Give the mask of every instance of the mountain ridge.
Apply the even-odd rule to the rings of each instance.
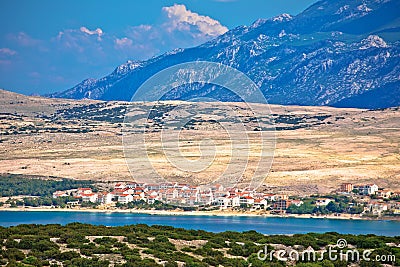
[[[335,2],[323,1],[317,2],[296,16],[284,14],[268,19],[259,19],[249,26],[239,26],[216,38],[197,47],[176,49],[145,61],[129,61],[119,66],[109,75],[99,79],[87,79],[70,89],[49,96],[78,99],[85,98],[104,100],[130,100],[137,89],[143,82],[159,71],[176,64],[193,61],[209,61],[221,63],[238,69],[248,75],[259,87],[268,101],[275,104],[324,105],[345,107],[380,108],[400,105],[400,90],[398,85],[400,80],[400,17],[396,12],[400,7],[400,0],[354,0],[348,1],[340,0]],[[184,100],[196,97],[212,97],[224,101],[236,100],[217,87],[200,85],[172,91],[166,98]]]

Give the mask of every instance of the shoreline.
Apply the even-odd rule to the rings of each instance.
[[[6,207],[8,208],[0,208],[0,211],[23,212],[77,212],[100,213],[118,213],[141,214],[153,215],[172,216],[217,216],[246,217],[255,217],[278,218],[312,219],[348,220],[379,220],[400,221],[400,216],[394,217],[363,217],[358,215],[342,214],[338,216],[334,215],[318,215],[320,216],[305,214],[276,214],[248,212],[222,211],[189,211],[173,210],[169,211],[163,210],[127,209],[105,209],[83,208],[69,208],[35,207],[28,207],[30,208],[22,207],[12,208]]]

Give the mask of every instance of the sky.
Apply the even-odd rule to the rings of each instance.
[[[259,18],[269,18],[284,13],[297,15],[317,0],[153,0],[87,0],[83,1],[77,0],[42,0],[38,1],[26,0],[1,0],[0,5],[0,88],[24,94],[45,94],[68,89],[88,78],[100,78],[110,73],[119,65],[129,60],[145,60],[176,48],[183,48],[196,46],[240,25],[249,25]]]

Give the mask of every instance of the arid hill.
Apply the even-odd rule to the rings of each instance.
[[[175,179],[190,180],[212,179],[230,163],[229,153],[224,150],[228,146],[229,137],[221,131],[215,118],[222,118],[234,126],[243,127],[250,136],[256,136],[261,131],[269,131],[276,135],[276,147],[271,171],[265,179],[263,190],[270,190],[292,193],[304,193],[327,192],[334,190],[343,182],[364,183],[375,182],[381,187],[400,189],[400,108],[378,110],[344,109],[326,107],[270,105],[271,113],[266,113],[268,106],[255,104],[253,108],[265,113],[265,117],[257,119],[262,123],[258,125],[251,113],[246,112],[246,103],[229,103],[223,107],[215,103],[165,102],[149,103],[108,102],[85,100],[52,99],[39,97],[30,97],[0,90],[0,173],[32,174],[107,181],[132,180],[124,156],[122,137],[125,113],[131,109],[138,112],[151,106],[156,113],[146,134],[152,152],[151,157],[153,165],[164,176]],[[173,118],[179,115],[187,119],[187,123],[182,131],[182,136],[186,139],[181,151],[183,155],[194,158],[201,155],[198,142],[206,138],[212,139],[217,147],[216,158],[208,168],[192,177],[171,165],[159,151],[161,145],[157,135]],[[138,168],[133,175],[137,178],[145,176],[148,170]],[[249,166],[255,163],[257,150],[256,145],[249,158]],[[238,111],[241,116],[231,117],[224,109]],[[198,111],[204,115],[191,118],[192,114],[186,110]],[[272,121],[275,131],[271,131],[271,123]],[[251,176],[251,170],[243,175]]]

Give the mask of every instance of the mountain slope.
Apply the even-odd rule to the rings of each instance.
[[[50,96],[80,99],[85,98],[108,100],[129,100],[140,85],[147,79],[162,69],[180,63],[199,60],[218,62],[234,67],[247,74],[260,88],[270,103],[284,104],[350,106],[377,108],[400,105],[400,96],[397,92],[400,79],[400,14],[400,0],[340,0],[336,1],[319,1],[297,16],[285,14],[266,20],[261,19],[249,26],[238,27],[211,41],[197,47],[185,49],[178,49],[146,61],[138,62],[128,62],[120,66],[111,74],[98,80],[89,79],[66,91]],[[220,88],[207,85],[196,85],[172,91],[166,98],[173,99],[188,99],[199,96],[209,96],[228,101],[237,100]]]

